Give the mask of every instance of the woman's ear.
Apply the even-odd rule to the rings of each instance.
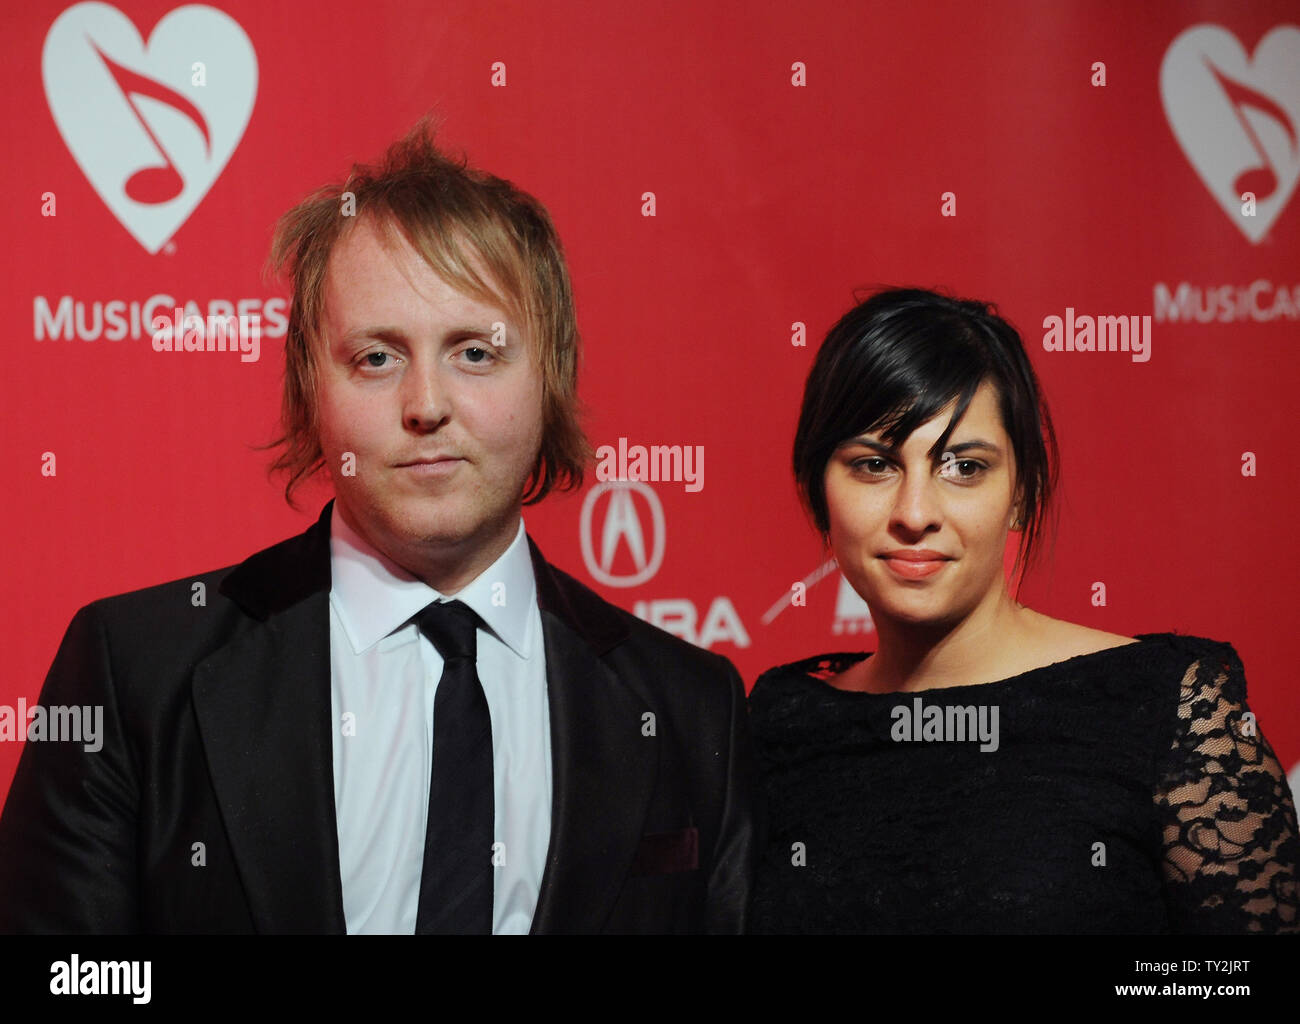
[[[1024,497],[1022,492],[1018,489],[1014,497],[1012,506],[1011,515],[1009,522],[1009,530],[1012,532],[1021,532],[1025,529],[1024,514]]]

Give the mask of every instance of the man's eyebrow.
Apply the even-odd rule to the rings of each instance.
[[[358,327],[343,334],[340,340],[345,343],[349,343],[360,340],[369,339],[391,342],[403,340],[404,336],[403,332],[396,327],[386,326],[370,326]]]
[[[407,333],[396,326],[377,325],[356,328],[345,333],[341,339],[344,343],[351,343],[360,340],[370,339],[392,343],[406,341]],[[490,339],[495,333],[491,324],[486,325],[465,325],[449,328],[444,335],[444,340],[459,337]],[[507,327],[507,343],[509,338]]]

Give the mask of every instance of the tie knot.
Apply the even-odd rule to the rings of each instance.
[[[443,602],[435,601],[420,612],[415,619],[418,628],[429,638],[445,661],[449,662],[458,658],[476,659],[476,631],[479,621],[478,615],[461,601]]]

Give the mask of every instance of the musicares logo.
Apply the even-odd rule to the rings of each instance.
[[[1160,91],[1169,124],[1190,163],[1229,218],[1253,244],[1264,238],[1290,199],[1300,173],[1300,28],[1289,25],[1276,27],[1260,40],[1251,59],[1233,34],[1221,26],[1197,25],[1181,33],[1167,49],[1160,71]],[[1254,195],[1254,216],[1243,214],[1245,192]]]
[[[158,22],[146,44],[130,19],[106,3],[80,3],[65,10],[52,24],[43,46],[42,73],[47,101],[59,131],[83,173],[108,208],[149,253],[157,253],[188,218],[224,168],[243,135],[257,92],[257,60],[251,43],[241,27],[225,13],[203,4],[177,7]]]

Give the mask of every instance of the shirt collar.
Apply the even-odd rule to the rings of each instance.
[[[529,612],[536,602],[536,585],[523,519],[513,540],[502,556],[453,597],[442,594],[384,556],[346,524],[335,501],[330,523],[331,601],[354,652],[361,653],[392,633],[434,600],[452,599],[462,601],[477,613],[496,636],[521,658],[530,657],[532,641]]]

